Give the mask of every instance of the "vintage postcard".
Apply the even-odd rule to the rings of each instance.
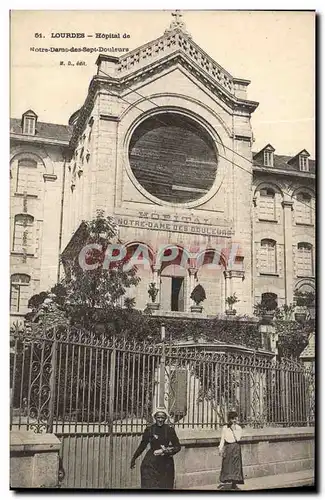
[[[316,243],[315,70],[315,11],[252,11],[190,10],[80,11],[13,10],[10,14],[10,488],[198,490],[273,490],[281,488],[314,489]]]

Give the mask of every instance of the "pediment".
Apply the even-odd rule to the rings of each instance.
[[[235,78],[223,68],[198,46],[188,35],[178,28],[174,30],[167,30],[163,36],[136,49],[118,58],[114,58],[110,56],[100,55],[97,61],[99,77],[110,78],[110,85],[115,84],[118,89],[122,89],[152,76],[176,65],[181,65],[233,109],[241,108],[252,113],[258,106],[257,102],[248,100],[242,97],[246,94],[246,88],[251,81]]]

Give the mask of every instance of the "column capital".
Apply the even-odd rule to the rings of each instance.
[[[153,271],[156,272],[160,272],[161,268],[161,265],[159,264],[154,264],[152,267]]]
[[[282,203],[282,207],[285,208],[287,207],[293,209],[293,207],[294,201],[292,200],[283,200]]]
[[[195,267],[189,267],[188,269],[189,275],[193,276],[197,273],[198,269]]]
[[[231,270],[226,270],[224,271],[224,275],[226,279],[237,278],[239,278],[244,279],[245,275],[245,271],[243,270],[237,270],[229,269]]]

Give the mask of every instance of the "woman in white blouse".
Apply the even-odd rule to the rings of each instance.
[[[238,414],[234,411],[228,412],[228,423],[222,429],[221,438],[219,448],[219,452],[222,457],[222,464],[220,476],[220,483],[219,488],[222,489],[225,484],[231,484],[231,489],[238,489],[237,484],[244,484],[241,449],[239,441],[241,440],[242,430],[238,423]]]

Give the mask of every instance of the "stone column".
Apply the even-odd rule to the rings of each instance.
[[[160,292],[161,294],[160,285],[160,276],[161,266],[156,264],[157,265],[153,265],[153,273],[152,282],[155,283],[157,289],[159,290],[158,293],[156,300],[157,303],[160,303]]]
[[[278,334],[276,334],[275,326],[271,323],[260,323],[259,327],[259,331],[261,335],[262,344],[262,348],[269,351],[273,352],[275,357],[278,355],[277,340],[278,342]]]
[[[190,312],[191,310],[191,305],[194,305],[194,303],[190,297],[190,296],[192,292],[195,287],[195,276],[198,270],[198,269],[194,267],[190,267],[188,270],[189,275],[187,291],[185,311]]]
[[[225,283],[225,299],[230,296],[236,293],[236,295],[241,302],[242,298],[242,282],[245,276],[245,271],[236,269],[229,269],[224,271]],[[237,310],[237,304],[235,304],[233,308]],[[240,301],[239,304],[239,309],[240,307]],[[225,302],[224,305],[225,307]]]
[[[282,201],[283,211],[283,223],[284,245],[284,270],[285,292],[285,304],[289,305],[289,304],[293,302],[293,257],[292,234],[292,219],[293,201],[288,199]]]

